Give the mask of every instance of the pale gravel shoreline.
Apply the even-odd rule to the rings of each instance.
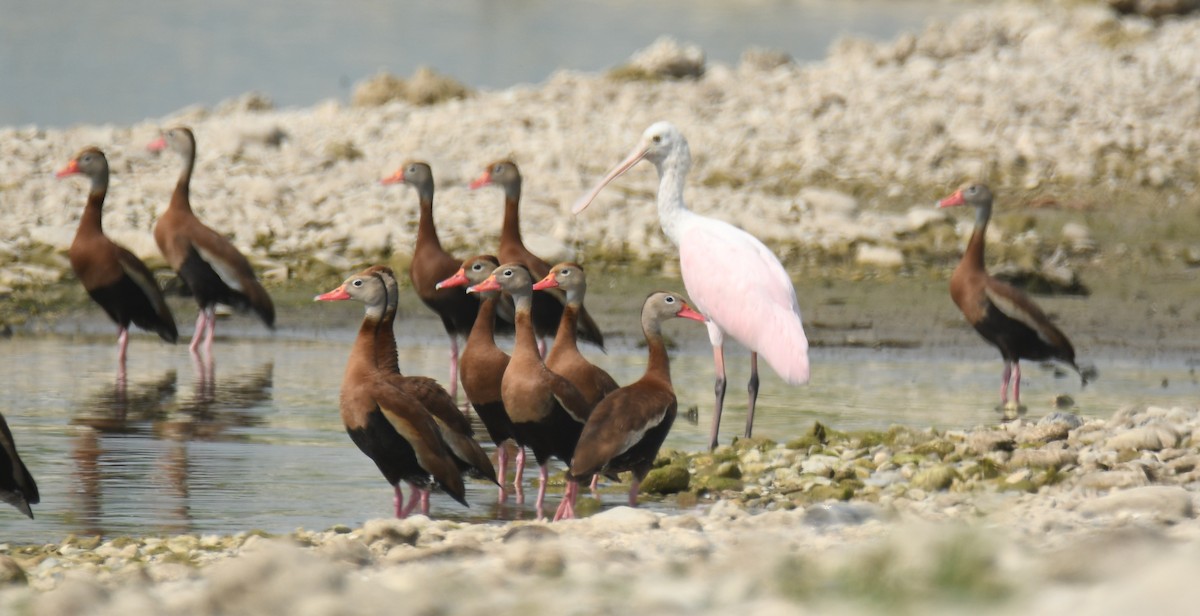
[[[695,485],[719,485],[707,466],[734,464],[745,490],[670,514],[617,506],[579,520],[560,522],[463,523],[425,518],[369,520],[361,529],[300,530],[274,539],[257,534],[116,538],[69,538],[60,544],[0,547],[0,571],[9,582],[0,589],[0,612],[7,614],[86,614],[395,613],[463,614],[726,613],[893,613],[910,609],[954,614],[968,608],[996,614],[1058,614],[1067,609],[1086,614],[1187,613],[1194,605],[1200,538],[1195,487],[1200,483],[1200,409],[1151,407],[1124,409],[1109,419],[1080,421],[1068,414],[944,434],[898,428],[881,435],[813,435],[785,445],[760,442],[687,457]],[[822,500],[820,489],[843,476],[862,478],[849,501]],[[10,581],[17,566],[28,581]]]
[[[10,223],[0,230],[0,292],[59,280],[69,273],[64,257],[86,192],[81,181],[56,181],[52,175],[84,144],[105,148],[114,171],[104,223],[109,234],[145,258],[159,259],[149,231],[173,188],[179,161],[144,152],[160,126],[187,121],[197,132],[200,152],[191,197],[203,219],[232,236],[265,270],[292,271],[313,262],[338,272],[411,245],[416,221],[414,194],[377,183],[408,157],[429,160],[438,179],[437,218],[444,243],[462,253],[495,245],[502,197],[494,190],[471,192],[465,187],[491,159],[512,155],[524,171],[523,223],[527,242],[546,257],[672,259],[651,204],[656,179],[647,164],[613,186],[580,219],[569,216],[569,205],[657,119],[671,119],[689,137],[695,162],[686,195],[696,210],[725,218],[762,237],[787,260],[814,249],[879,248],[893,260],[903,237],[946,218],[928,209],[937,192],[982,172],[1013,192],[1043,185],[1161,188],[1170,199],[1191,199],[1200,171],[1200,21],[1118,19],[1102,8],[1003,4],[882,44],[843,40],[821,64],[769,68],[710,66],[702,80],[656,83],[615,82],[596,75],[560,73],[540,85],[489,92],[423,109],[400,103],[365,110],[331,102],[304,109],[245,111],[245,100],[128,126],[83,126],[62,130],[0,127],[0,204]],[[2,614],[333,614],[658,613],[729,614],[964,612],[1043,614],[1191,613],[1200,598],[1200,524],[1195,516],[1200,467],[1200,413],[1190,400],[1175,409],[1133,409],[1040,439],[1037,424],[1009,423],[1014,451],[976,449],[995,428],[943,435],[962,459],[881,457],[847,503],[796,497],[827,486],[872,449],[834,460],[824,449],[770,448],[739,453],[747,489],[699,509],[670,515],[620,508],[568,523],[464,524],[426,519],[370,521],[363,529],[303,530],[276,540],[253,535],[66,541],[21,554],[16,540],[0,547],[0,570],[18,563],[29,582],[0,587]],[[987,457],[1001,474],[986,480],[967,474]],[[889,207],[842,194],[869,185]],[[289,136],[278,149],[264,144],[260,137],[278,128]],[[913,483],[943,479],[948,465],[959,475],[942,489]],[[960,250],[952,232],[936,243],[937,250]],[[347,143],[362,156],[344,159]]]

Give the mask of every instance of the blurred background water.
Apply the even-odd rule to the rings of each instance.
[[[344,0],[336,3],[319,0],[207,0],[202,2],[26,0],[0,0],[0,125],[64,126],[81,123],[129,123],[162,116],[192,104],[210,105],[252,90],[264,93],[281,106],[304,106],[332,98],[347,100],[354,83],[382,69],[405,77],[424,64],[476,88],[494,89],[542,81],[557,69],[598,71],[617,65],[664,34],[703,47],[709,61],[735,64],[743,51],[754,46],[784,51],[800,62],[820,59],[837,36],[850,34],[881,40],[918,28],[929,17],[963,11],[970,5],[934,0],[508,0]]]

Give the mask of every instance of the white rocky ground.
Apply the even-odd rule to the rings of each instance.
[[[77,148],[93,143],[108,151],[114,172],[105,225],[111,234],[146,258],[156,254],[150,231],[172,188],[179,161],[143,150],[160,125],[183,121],[195,127],[201,146],[192,197],[202,217],[263,262],[294,268],[311,257],[343,272],[361,260],[410,246],[416,219],[413,192],[377,182],[410,156],[431,161],[439,182],[438,219],[443,236],[452,246],[491,248],[499,227],[500,197],[493,189],[471,194],[465,186],[491,158],[513,156],[525,172],[524,224],[529,243],[544,254],[669,255],[650,203],[655,181],[649,165],[612,187],[578,220],[566,208],[657,119],[671,119],[690,137],[695,163],[689,196],[694,208],[739,223],[788,255],[812,246],[839,246],[857,238],[870,258],[894,261],[899,234],[929,222],[929,202],[966,177],[981,174],[1012,190],[1043,184],[1194,188],[1200,168],[1200,20],[1119,19],[1101,7],[1016,4],[992,7],[884,45],[844,40],[824,62],[801,68],[753,53],[738,67],[710,66],[700,79],[651,83],[563,73],[538,86],[491,92],[426,108],[399,103],[358,109],[331,102],[307,109],[250,111],[247,98],[213,111],[195,109],[133,126],[83,126],[65,130],[0,128],[0,288],[59,279],[83,199],[81,181],[52,178]],[[70,540],[51,546],[5,546],[0,557],[0,614],[316,614],[837,613],[922,611],[1045,614],[1192,614],[1200,598],[1200,523],[1195,518],[1200,452],[1200,415],[1193,404],[1173,409],[1130,409],[1107,421],[1022,424],[884,443],[850,439],[724,451],[719,473],[745,488],[674,516],[621,508],[567,523],[458,524],[421,518],[266,539],[258,536]],[[916,208],[908,215],[882,214],[839,191],[871,185]],[[694,455],[683,462],[697,478],[717,461]],[[815,498],[834,489],[847,502]],[[268,137],[280,131],[287,136],[277,148]]]
[[[78,148],[94,143],[108,152],[114,173],[105,222],[108,232],[144,258],[157,255],[149,230],[168,199],[180,164],[174,155],[155,156],[143,148],[161,126],[182,122],[195,127],[200,151],[191,198],[204,219],[262,262],[295,267],[314,257],[341,272],[368,258],[405,251],[415,232],[415,198],[411,190],[377,183],[408,157],[429,160],[438,181],[437,216],[443,240],[455,248],[491,250],[499,230],[501,197],[494,188],[471,193],[466,186],[492,158],[513,157],[525,172],[524,223],[528,243],[546,256],[653,256],[671,254],[651,206],[656,177],[648,164],[611,188],[579,219],[568,214],[569,205],[633,145],[643,129],[660,118],[674,121],[690,139],[695,162],[688,197],[695,210],[718,215],[760,236],[787,258],[812,247],[856,252],[864,262],[899,265],[898,237],[943,215],[930,211],[931,202],[969,176],[986,176],[1004,192],[1041,185],[1194,188],[1200,168],[1200,19],[1119,18],[1102,5],[1063,7],[1041,3],[996,5],[883,44],[844,39],[823,62],[802,66],[782,62],[774,53],[751,52],[739,66],[709,65],[702,78],[652,82],[619,80],[591,74],[559,73],[541,85],[492,91],[424,108],[397,101],[381,107],[350,107],[334,101],[303,109],[263,110],[254,96],[131,126],[82,126],[65,130],[0,128],[0,203],[7,222],[0,231],[0,289],[57,278],[67,266],[52,254],[32,263],[19,259],[40,242],[60,254],[69,244],[86,193],[81,180],[58,181],[52,176]],[[664,43],[641,54],[651,69],[695,60],[688,49]],[[859,187],[881,189],[893,212],[913,207],[908,215],[883,214],[841,192]],[[952,237],[934,249],[958,250]]]
[[[605,613],[756,614],[902,612],[1036,614],[1190,614],[1200,598],[1200,522],[1196,518],[1196,488],[1200,479],[1200,411],[1193,407],[1124,409],[1108,420],[1082,421],[1068,414],[948,434],[895,428],[884,434],[822,434],[779,445],[763,442],[688,457],[694,485],[704,485],[706,468],[718,461],[726,480],[736,475],[745,489],[670,515],[620,506],[574,521],[467,524],[424,518],[370,521],[361,529],[300,530],[280,539],[245,533],[230,537],[182,535],[164,538],[71,538],[57,545],[0,548],[0,614],[391,614],[592,614]],[[849,500],[821,499],[820,485],[850,489]]]

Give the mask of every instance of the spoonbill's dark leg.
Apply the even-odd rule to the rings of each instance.
[[[752,434],[752,429],[759,386],[758,365],[758,358],[756,352],[751,352],[751,375],[748,384],[749,402],[746,427],[745,430],[745,437],[750,438]]]

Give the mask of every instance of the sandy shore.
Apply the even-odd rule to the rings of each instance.
[[[523,221],[527,243],[538,253],[598,263],[633,262],[670,276],[674,257],[651,206],[656,177],[648,164],[613,186],[580,219],[569,216],[568,206],[656,120],[669,118],[689,136],[695,163],[687,197],[695,209],[736,222],[767,241],[799,275],[905,280],[906,293],[942,281],[971,221],[932,211],[930,202],[967,177],[981,175],[1000,188],[1003,202],[1052,206],[1034,221],[1027,209],[999,221],[994,231],[995,258],[1031,269],[1063,265],[1114,283],[1088,313],[1065,305],[1093,342],[1119,347],[1144,332],[1147,346],[1195,348],[1195,305],[1178,281],[1194,281],[1200,250],[1194,234],[1200,143],[1200,20],[1118,19],[1102,7],[1004,4],[883,44],[843,40],[824,62],[800,67],[753,53],[739,66],[710,65],[699,80],[632,81],[564,72],[539,85],[486,93],[425,108],[399,103],[363,109],[332,101],[307,109],[257,110],[249,98],[129,126],[82,126],[64,130],[0,127],[0,204],[9,222],[0,229],[0,292],[12,298],[5,318],[20,320],[21,303],[50,285],[71,283],[65,257],[86,191],[79,180],[57,181],[52,175],[84,144],[105,148],[114,172],[104,222],[109,234],[151,262],[161,262],[149,232],[171,193],[179,161],[144,151],[160,126],[188,122],[200,140],[192,200],[203,219],[229,234],[275,280],[336,280],[363,262],[406,258],[417,218],[413,191],[377,183],[408,157],[429,160],[438,179],[437,216],[443,242],[460,254],[492,250],[498,233],[501,196],[465,188],[490,159],[513,156],[526,174]],[[880,435],[809,434],[789,443],[750,443],[708,454],[665,455],[664,467],[686,468],[691,482],[675,515],[620,508],[566,523],[460,524],[436,520],[374,521],[359,529],[298,530],[289,536],[78,538],[47,546],[24,546],[13,536],[0,549],[0,614],[454,613],[835,613],[980,610],[995,613],[1190,613],[1196,601],[1200,529],[1195,516],[1200,454],[1200,415],[1192,399],[1172,408],[1134,408],[1085,424],[1068,415],[947,434],[905,431]],[[841,286],[839,303],[803,305],[809,318],[852,321],[865,312]],[[1150,195],[1147,209],[1114,209],[1112,195]],[[1110,323],[1129,315],[1130,327],[1115,335]]]

